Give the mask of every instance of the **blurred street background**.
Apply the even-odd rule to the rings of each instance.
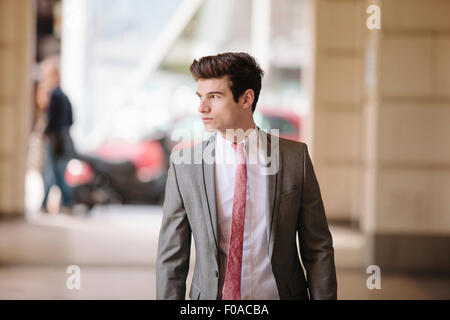
[[[0,0],[0,299],[155,299],[155,262],[169,152],[179,143],[190,145],[205,134],[197,109],[196,84],[188,72],[193,59],[229,51],[245,51],[255,56],[266,74],[255,115],[255,123],[265,130],[279,129],[282,137],[307,143],[320,186],[335,247],[339,299],[450,299],[450,97],[450,1],[440,0],[95,0]],[[75,152],[67,157],[60,172],[63,180],[49,179],[48,131],[54,88],[49,85],[48,74],[57,75],[58,86],[70,102],[70,136]],[[67,288],[68,266],[80,266],[81,289]],[[379,266],[381,288],[370,287],[371,266]],[[192,139],[184,140],[176,135],[179,129],[192,133]],[[64,185],[73,191],[73,199],[66,199]],[[48,58],[55,58],[58,66],[53,70]]]

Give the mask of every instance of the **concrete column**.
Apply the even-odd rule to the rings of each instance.
[[[363,229],[368,238],[367,263],[379,265],[383,270],[450,271],[450,154],[450,2],[443,0],[396,0],[381,2],[382,29],[367,31],[367,98],[364,105],[363,118],[365,136],[364,163],[364,192]]]
[[[31,89],[31,69],[34,56],[34,44],[35,14],[34,1],[22,0],[0,0],[0,217],[9,216],[24,216],[24,198],[25,164],[28,136],[31,123],[32,110]]]
[[[312,113],[313,127],[312,131],[313,145],[312,157],[320,184],[328,219],[334,221],[358,222],[362,210],[361,191],[361,159],[362,155],[361,114],[363,101],[364,41],[365,13],[364,1],[358,0],[316,0],[315,5],[315,76]]]
[[[443,0],[377,0],[366,1],[354,0],[317,0],[315,10],[315,38],[316,44],[313,119],[313,159],[320,182],[329,221],[348,220],[358,223],[367,240],[365,264],[378,264],[382,270],[423,271],[450,271],[450,129],[450,2]],[[381,8],[381,29],[368,30],[366,23],[370,15],[365,11],[373,3]]]

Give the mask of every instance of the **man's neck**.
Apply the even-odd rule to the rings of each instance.
[[[219,130],[219,134],[225,139],[234,143],[238,143],[240,142],[249,136],[256,128],[256,126],[254,122],[253,121],[247,125],[236,128],[231,128],[223,129]],[[244,134],[239,134],[242,133]]]

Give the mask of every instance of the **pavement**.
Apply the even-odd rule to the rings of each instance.
[[[0,299],[155,299],[155,266],[157,243],[162,214],[162,206],[123,206],[113,205],[94,207],[89,213],[76,208],[72,214],[45,214],[37,212],[27,214],[26,220],[4,221],[0,223]],[[450,299],[450,275],[388,273],[381,271],[381,289],[369,289],[367,285],[368,274],[363,263],[364,238],[356,229],[330,225],[334,243],[338,282],[338,299]],[[80,268],[80,289],[68,287],[72,274],[68,268],[74,265]],[[192,278],[192,270],[188,276],[188,289]],[[191,261],[192,267],[195,257],[194,246]]]

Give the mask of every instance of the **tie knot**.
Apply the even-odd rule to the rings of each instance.
[[[243,143],[237,144],[238,143],[233,143],[232,145],[235,151],[237,151],[237,155],[238,163],[241,164],[245,163],[244,146],[244,144]]]
[[[232,145],[234,149],[234,150],[238,150],[239,151],[243,150],[244,145],[243,143],[239,143],[239,144],[234,142]]]

